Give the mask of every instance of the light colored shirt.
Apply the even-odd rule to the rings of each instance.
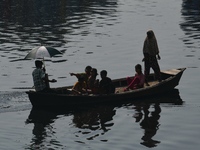
[[[32,73],[33,80],[35,89],[36,91],[40,91],[46,88],[46,85],[43,79],[44,77],[45,79],[45,73],[42,69],[38,68],[36,68]]]

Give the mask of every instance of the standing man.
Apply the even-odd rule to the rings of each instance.
[[[161,58],[159,54],[159,50],[156,38],[154,33],[153,30],[149,30],[148,32],[147,30],[147,35],[144,42],[143,49],[143,53],[144,57],[142,61],[144,61],[144,65],[145,71],[144,69],[145,77],[145,81],[148,86],[148,77],[150,73],[150,68],[152,68],[159,82],[161,82],[160,68],[158,63],[157,59],[160,60]]]

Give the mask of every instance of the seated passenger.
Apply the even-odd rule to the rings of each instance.
[[[98,92],[98,87],[99,81],[100,80],[96,79],[97,75],[98,75],[97,70],[96,68],[92,68],[91,71],[89,78],[88,77],[87,88],[88,92],[92,94],[97,94]]]
[[[83,76],[79,76],[78,80],[74,85],[72,89],[72,93],[75,94],[80,94],[78,95],[82,94],[87,93],[86,87],[87,88],[85,80],[84,82],[84,77]]]
[[[43,62],[39,60],[36,60],[35,63],[36,68],[34,69],[32,73],[33,81],[36,92],[54,92],[54,90],[52,90],[49,86],[49,82],[58,82],[54,79],[50,80],[48,79],[48,75],[46,74],[44,69],[42,69]]]
[[[91,71],[92,67],[90,66],[86,66],[85,68],[85,72],[81,73],[70,73],[71,76],[76,76],[78,79],[81,75],[84,79],[84,80],[86,83],[87,84],[89,76],[90,76]]]
[[[142,68],[140,64],[137,64],[135,67],[136,74],[135,74],[134,78],[127,77],[127,81],[128,87],[124,89],[124,91],[128,91],[130,89],[132,90],[144,87],[145,77],[143,73],[142,72]]]
[[[107,76],[107,71],[105,70],[103,70],[100,72],[101,80],[99,84],[99,93],[102,94],[108,94],[115,93],[115,88],[114,84],[113,84],[111,79],[108,77]]]

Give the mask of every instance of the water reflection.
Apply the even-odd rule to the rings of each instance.
[[[102,130],[102,131],[101,135],[105,134],[108,130],[109,131],[114,124],[112,120],[113,120],[113,116],[115,115],[116,111],[114,108],[114,106],[105,106],[101,107],[98,107],[93,109],[87,110],[89,111],[75,113],[73,118],[73,122],[75,125],[77,127],[81,129],[89,129],[87,133],[81,131],[82,134],[88,134],[93,131],[98,130]],[[88,138],[86,139],[91,140],[96,137],[100,135],[98,134],[95,135]]]
[[[57,118],[58,119],[60,115],[69,116],[73,116],[72,122],[77,129],[86,129],[80,131],[76,133],[74,133],[76,137],[79,137],[79,134],[84,134],[82,135],[89,134],[95,131],[101,131],[101,135],[109,131],[114,124],[113,121],[113,116],[115,115],[116,111],[115,109],[114,111],[114,106],[101,106],[97,107],[92,107],[94,108],[88,107],[89,108],[84,107],[84,108],[80,107],[79,109],[70,109],[57,111],[36,109],[33,108],[30,113],[27,120],[26,119],[26,124],[28,124],[33,123],[34,125],[32,132],[34,136],[33,137],[31,141],[29,146],[26,148],[35,149],[44,149],[48,147],[48,143],[49,143],[48,139],[50,138],[51,145],[52,150],[54,146],[58,146],[59,144],[62,148],[62,145],[58,140],[54,138],[56,133],[55,129],[52,124],[54,124]],[[92,140],[100,135],[96,134],[92,136],[87,138],[87,140]],[[88,131],[84,131],[87,130],[88,128]]]
[[[48,149],[47,146],[49,142],[47,141],[47,137],[53,137],[54,133],[52,125],[51,125],[57,117],[57,114],[53,112],[49,112],[45,111],[32,109],[28,118],[26,121],[27,125],[29,123],[33,123],[34,125],[32,132],[34,136],[33,137],[31,143],[30,141],[30,146],[27,147],[27,149]],[[55,140],[57,139],[52,138],[50,142],[53,141],[58,144],[59,142]]]
[[[88,47],[92,46],[92,50],[98,45],[99,39],[103,36],[110,36],[110,34],[105,31],[105,27],[115,25],[118,17],[117,10],[118,4],[118,0],[75,0],[21,0],[23,1],[15,0],[2,0],[0,3],[0,52],[2,71],[1,77],[2,82],[6,80],[11,82],[5,82],[6,87],[5,90],[15,87],[27,87],[31,84],[30,73],[31,73],[30,68],[33,64],[30,60],[27,64],[23,59],[31,49],[41,45],[53,47],[63,52],[63,57],[53,57],[52,59],[48,60],[56,66],[54,71],[58,77],[62,81],[57,83],[64,83],[67,81],[62,78],[66,78],[67,73],[63,71],[68,71],[64,69],[61,71],[55,71],[59,68],[66,68],[66,61],[71,61],[67,64],[72,64],[76,63],[77,58],[72,58],[72,62],[69,58],[82,51],[87,55],[91,55],[93,52]],[[90,43],[94,43],[91,46]]]
[[[143,103],[134,103],[134,104],[129,106],[128,109],[133,109],[136,111],[133,115],[134,118],[136,123],[140,123],[139,124],[144,131],[144,135],[141,138],[142,142],[140,144],[150,148],[155,147],[162,142],[159,140],[155,140],[154,137],[159,129],[159,127],[161,124],[159,120],[161,116],[161,114],[160,116],[162,110],[160,104],[165,103],[171,104],[173,106],[177,105],[181,105],[184,103],[181,98],[179,94],[179,90],[177,89],[175,89],[165,94],[160,97],[153,98],[146,100],[149,102]]]
[[[90,33],[87,27],[93,24],[96,26],[103,25],[105,22],[101,24],[97,24],[94,22],[97,18],[100,19],[108,19],[110,16],[114,21],[115,15],[115,9],[117,6],[117,0],[107,1],[109,0],[100,0],[102,1],[94,0],[61,0],[57,1],[53,0],[46,0],[34,1],[36,0],[22,1],[7,0],[3,1],[0,1],[0,11],[2,15],[0,17],[0,33],[1,35],[0,40],[1,50],[13,50],[24,51],[28,51],[30,46],[47,45],[59,47],[65,47],[65,44],[73,41],[71,39],[73,35],[79,35],[86,36]]]
[[[59,139],[57,135],[59,131],[55,126],[58,119],[63,117],[70,117],[70,126],[67,124],[68,132],[63,125],[61,130],[63,133],[63,129],[65,129],[65,135],[71,135],[70,139],[71,138],[77,137],[73,142],[82,143],[86,140],[94,140],[99,138],[97,137],[101,137],[101,142],[109,142],[109,136],[105,136],[108,131],[112,136],[116,130],[111,130],[116,127],[114,125],[118,126],[121,115],[116,116],[117,111],[121,109],[127,110],[129,112],[128,110],[134,110],[134,114],[130,116],[134,117],[136,124],[140,125],[141,129],[144,131],[144,135],[141,138],[142,142],[139,143],[147,147],[154,147],[163,141],[153,139],[157,133],[161,125],[160,121],[161,113],[161,103],[169,103],[168,107],[171,106],[180,105],[184,104],[180,97],[179,92],[177,88],[169,93],[160,97],[151,98],[147,100],[148,102],[143,101],[141,102],[134,102],[120,103],[109,105],[102,105],[91,107],[87,107],[73,108],[66,110],[61,110],[57,111],[47,110],[32,109],[26,121],[27,124],[33,123],[34,125],[32,130],[33,136],[32,140],[30,141],[30,145],[27,146],[28,149],[38,149],[50,147],[49,143],[51,143],[51,150],[54,146],[57,147],[62,147],[65,145]],[[128,131],[126,130],[119,130],[123,136],[123,131]],[[128,125],[132,130],[132,125]],[[125,121],[129,122],[129,120],[123,120]]]
[[[198,49],[200,47],[199,43],[200,35],[200,1],[198,0],[183,0],[181,14],[182,12],[183,19],[184,19],[182,23],[180,23],[181,30],[182,29],[185,33],[185,38],[183,40],[184,43],[190,48],[194,47],[194,44],[198,45]]]
[[[141,139],[144,141],[142,142],[140,143],[148,147],[153,147],[158,146],[156,145],[160,143],[160,141],[152,139],[156,134],[157,130],[158,130],[160,125],[159,121],[161,110],[160,104],[158,103],[152,104],[152,105],[145,103],[147,104],[137,105],[135,106],[137,111],[136,115],[134,115],[134,117],[136,120],[137,123],[138,121],[142,129],[144,129],[144,135]],[[153,107],[154,109],[153,111],[149,111],[150,107]]]

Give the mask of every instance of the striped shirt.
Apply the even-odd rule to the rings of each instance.
[[[46,88],[46,85],[44,81],[43,82],[43,78],[45,78],[45,73],[42,69],[38,68],[36,68],[32,73],[34,85],[36,91],[40,91]]]

